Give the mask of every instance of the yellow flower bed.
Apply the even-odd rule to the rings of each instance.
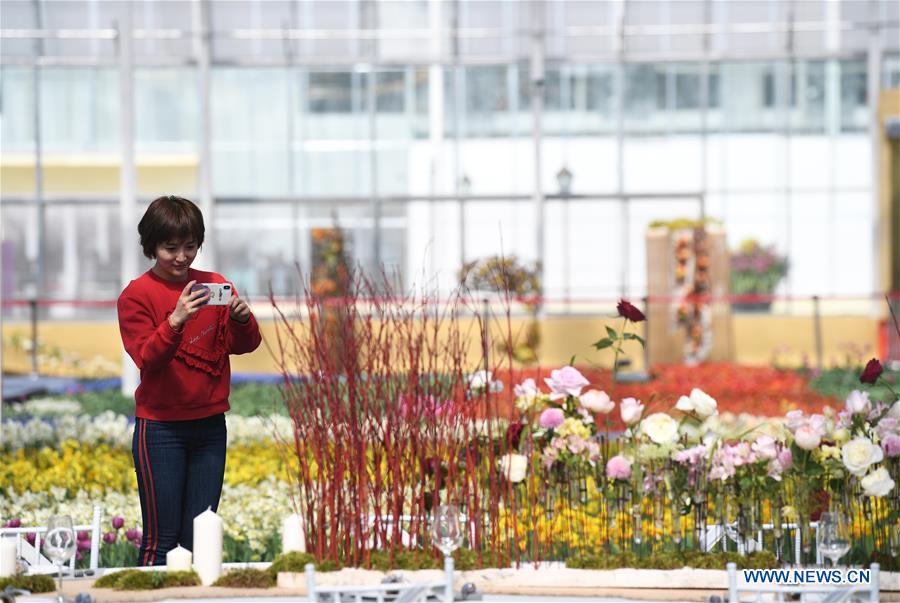
[[[73,440],[66,440],[57,449],[45,447],[36,450],[20,449],[11,453],[0,453],[0,491],[11,489],[17,493],[28,492],[46,492],[55,487],[65,490],[70,497],[75,497],[81,490],[94,494],[129,491],[138,489],[130,451],[112,447],[106,444],[85,445]]]
[[[105,444],[90,445],[67,439],[56,448],[24,449],[0,453],[0,491],[27,492],[46,492],[55,487],[65,490],[69,497],[75,497],[79,491],[102,495],[111,492],[132,492],[138,490],[131,451]],[[283,457],[273,443],[257,443],[230,447],[227,452],[225,483],[234,486],[242,485],[255,486],[268,479],[287,482],[289,477]]]

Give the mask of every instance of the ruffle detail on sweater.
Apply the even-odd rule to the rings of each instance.
[[[188,365],[214,376],[220,376],[224,369],[228,356],[226,348],[225,329],[220,321],[216,326],[216,336],[213,350],[208,349],[183,341],[175,353],[175,357],[180,359]]]

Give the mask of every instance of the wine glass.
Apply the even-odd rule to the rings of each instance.
[[[831,560],[833,568],[836,564],[838,559],[847,553],[850,547],[850,532],[845,518],[841,513],[831,512],[825,512],[819,519],[816,534],[817,546],[823,557]]]
[[[459,511],[455,505],[440,505],[434,509],[432,519],[431,532],[434,544],[441,550],[445,557],[451,555],[455,549],[459,547],[462,539],[462,531],[459,519]]]
[[[76,551],[76,539],[71,516],[51,516],[48,521],[47,532],[43,544],[43,550],[46,556],[57,566],[59,574],[59,584],[58,601],[65,601],[62,592],[62,566],[74,556]]]

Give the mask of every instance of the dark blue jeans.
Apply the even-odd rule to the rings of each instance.
[[[208,508],[217,509],[223,484],[227,434],[224,413],[207,418],[177,422],[136,419],[132,450],[137,475],[143,522],[143,532],[139,561],[139,565],[166,565],[166,553],[178,545],[193,550],[193,519]]]

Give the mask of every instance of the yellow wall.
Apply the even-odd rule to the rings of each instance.
[[[119,174],[119,157],[114,155],[47,155],[42,158],[44,192],[51,194],[116,194],[120,191]],[[191,154],[177,155],[140,155],[136,157],[137,185],[139,194],[181,193],[186,195],[197,189],[197,158]],[[0,166],[0,194],[33,194],[35,189],[34,155],[10,155],[4,154]]]
[[[891,280],[891,268],[897,259],[891,257],[893,237],[900,237],[900,232],[894,232],[891,207],[892,197],[892,167],[890,142],[887,138],[884,127],[888,117],[900,118],[900,89],[890,89],[881,91],[878,105],[879,143],[880,152],[878,157],[879,165],[879,222],[880,228],[879,247],[880,265],[879,283],[883,291],[890,290],[893,284]]]
[[[741,364],[763,365],[771,363],[776,352],[780,361],[790,365],[797,365],[805,352],[811,364],[815,362],[815,348],[812,319],[805,317],[734,315],[735,361]],[[574,354],[578,364],[611,366],[611,352],[596,352],[590,344],[604,335],[606,322],[602,318],[556,317],[544,320],[542,330],[541,364],[548,367],[565,365]],[[45,322],[40,325],[39,337],[46,346],[56,346],[69,353],[76,353],[86,362],[98,355],[120,366],[121,344],[116,324],[112,322]],[[848,344],[867,349],[874,356],[877,348],[877,320],[865,317],[824,317],[822,321],[824,360],[827,367],[832,360],[843,361],[848,351]],[[14,334],[26,339],[31,337],[29,324],[20,323],[3,325],[4,353],[4,371],[25,372],[29,369],[29,355],[13,349],[9,343]],[[264,342],[257,351],[249,355],[231,357],[234,372],[276,373],[278,369]],[[261,327],[264,338],[275,348],[273,321],[262,320]],[[640,348],[634,343],[627,351],[638,369],[642,363]],[[475,367],[481,347],[476,338],[472,343],[470,360]],[[512,329],[515,333],[522,323],[515,322]],[[477,338],[477,329],[473,328],[470,332]]]

